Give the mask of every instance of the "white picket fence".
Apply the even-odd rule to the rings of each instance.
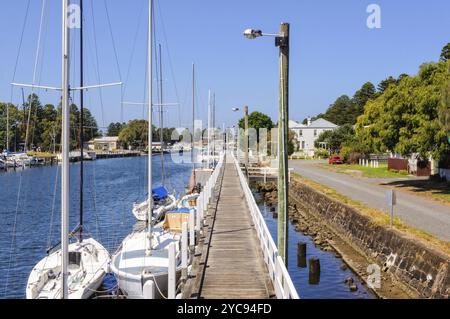
[[[299,296],[284,263],[282,259],[278,254],[278,249],[266,224],[263,216],[256,202],[245,177],[234,154],[229,151],[228,157],[232,158],[238,172],[241,185],[244,191],[245,197],[253,219],[264,258],[264,260],[268,268],[269,274],[274,286],[276,295],[278,299],[299,299]]]

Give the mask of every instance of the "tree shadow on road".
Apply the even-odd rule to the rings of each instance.
[[[450,204],[450,183],[437,177],[430,177],[429,179],[419,180],[399,180],[391,182],[382,183],[381,185],[393,187],[406,190],[411,192],[430,196],[441,200]]]

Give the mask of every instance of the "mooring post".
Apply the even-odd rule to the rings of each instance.
[[[297,255],[298,267],[302,268],[306,268],[306,260],[307,244],[304,242],[299,241],[298,244],[298,253]]]
[[[176,295],[176,248],[175,243],[171,243],[169,246],[168,253],[169,257],[168,274],[168,299],[175,299]]]
[[[319,284],[320,280],[320,261],[318,257],[313,257],[309,259],[309,284],[314,285]]]
[[[155,296],[155,285],[153,281],[154,280],[149,280],[145,282],[143,289],[143,293],[144,299],[156,299]]]

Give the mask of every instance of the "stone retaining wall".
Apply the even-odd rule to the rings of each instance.
[[[449,298],[450,292],[449,257],[406,236],[395,230],[374,224],[371,220],[354,209],[296,181],[291,181],[290,196],[294,196],[302,204],[302,208],[315,216],[320,218],[332,228],[348,243],[377,261],[384,271],[388,271],[399,280],[425,298]]]

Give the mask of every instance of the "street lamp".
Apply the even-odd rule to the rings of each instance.
[[[288,168],[287,140],[289,131],[288,123],[289,119],[289,35],[290,25],[282,22],[279,34],[266,34],[257,29],[248,29],[244,31],[244,36],[249,39],[255,39],[259,37],[268,36],[275,37],[275,44],[280,50],[280,64],[279,99],[278,143],[278,233],[278,251],[279,255],[283,260],[287,268],[288,266],[288,252],[287,248],[288,244]]]

